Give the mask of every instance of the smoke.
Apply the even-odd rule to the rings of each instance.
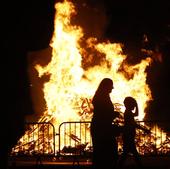
[[[85,33],[84,37],[95,37],[99,39],[102,38],[104,38],[107,27],[109,22],[107,14],[106,7],[102,4],[104,3],[93,3],[93,1],[84,0],[76,1],[73,0],[73,2],[76,8],[77,13],[75,18],[74,16],[72,19],[72,24],[81,26],[85,31],[83,32]]]

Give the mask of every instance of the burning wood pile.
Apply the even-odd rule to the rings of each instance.
[[[14,147],[11,155],[23,156],[24,155],[31,155],[31,156],[40,154],[43,155],[47,154],[50,155],[54,155],[55,151],[55,144],[53,127],[51,124],[51,123],[29,123],[25,125],[27,129],[24,136],[20,139],[15,147]]]
[[[86,138],[83,139],[78,137],[83,133],[81,133],[82,131],[76,135],[77,129],[75,128],[74,127],[75,131],[71,130],[62,131],[64,132],[64,137],[66,138],[59,137],[60,141],[62,142],[61,138],[62,139],[67,139],[64,144],[60,147],[61,149],[60,151],[59,147],[55,147],[55,139],[54,139],[56,134],[53,135],[51,131],[52,131],[50,127],[50,123],[43,123],[37,124],[39,123],[35,124],[30,124],[29,127],[26,132],[27,134],[18,142],[17,146],[13,148],[12,156],[13,155],[39,155],[37,154],[44,155],[53,155],[57,154],[58,150],[60,155],[81,155],[85,154],[90,153],[93,151],[92,143],[84,141],[88,139]],[[151,123],[146,125],[145,122],[141,121],[143,122],[137,122],[141,125],[146,128],[151,128],[150,126],[155,126],[151,129],[151,133],[147,134],[143,131],[141,130],[137,130],[136,141],[136,143],[139,153],[143,155],[159,155],[157,154],[164,155],[169,155],[170,153],[170,138],[167,133],[166,136],[164,132],[164,131],[159,128],[156,124]],[[117,137],[119,152],[120,154],[122,151],[122,135],[118,133]],[[115,121],[114,122],[118,127],[122,127],[123,118],[121,117]],[[81,124],[81,122],[72,122],[75,127],[75,124],[80,123],[80,127],[78,130],[83,129],[83,124]],[[88,130],[84,132],[88,133],[90,128],[89,129],[90,124],[86,126],[86,130]],[[69,124],[69,128],[72,128],[69,121],[64,124]],[[67,126],[63,126],[64,128],[68,128]],[[58,134],[62,135],[62,133]]]
[[[64,146],[62,150],[61,151],[62,154],[71,154],[82,155],[85,151],[85,149],[88,143],[82,144],[81,143],[81,139],[77,137],[77,136],[73,134],[69,134],[69,137],[75,141],[76,145],[74,146]]]
[[[152,57],[147,57],[135,64],[128,63],[127,58],[122,49],[123,45],[118,43],[112,43],[108,40],[103,42],[99,41],[96,37],[87,37],[84,29],[77,25],[72,25],[71,19],[76,16],[77,12],[74,4],[66,0],[62,3],[60,2],[55,5],[56,10],[54,34],[50,44],[52,49],[51,60],[46,66],[42,66],[36,63],[33,67],[37,70],[38,78],[48,75],[48,80],[44,84],[42,89],[44,98],[46,102],[46,111],[42,113],[42,116],[38,122],[27,129],[24,136],[19,141],[16,147],[13,148],[12,154],[27,154],[31,155],[39,153],[40,154],[55,154],[59,146],[56,142],[56,134],[53,130],[58,129],[63,122],[78,121],[90,121],[92,116],[91,99],[101,79],[108,77],[113,79],[115,88],[114,93],[111,93],[111,98],[114,103],[121,103],[119,104],[114,104],[118,111],[123,112],[120,106],[125,97],[131,95],[139,102],[139,121],[142,121],[145,115],[145,110],[149,101],[153,100],[151,91],[147,83],[147,75],[146,71],[147,67],[151,65],[152,61]],[[151,130],[151,134],[147,135],[141,132],[137,132],[136,142],[140,153],[143,154],[153,154],[170,153],[170,139],[167,133],[163,132],[160,128],[153,127]],[[79,138],[80,134],[74,131],[72,127],[71,128],[68,134],[76,143],[71,145],[62,143],[61,148],[64,153],[69,153],[86,151],[87,145],[87,141],[74,140]],[[50,128],[45,125],[49,121],[54,127]],[[121,148],[122,142],[121,137],[117,137]],[[86,126],[89,134],[89,126]],[[80,135],[85,135],[85,131]],[[119,119],[120,122],[123,119]],[[81,127],[79,127],[80,132]]]
[[[61,154],[63,154],[68,155],[66,154],[75,155],[83,155],[84,154],[86,150],[85,149],[88,143],[84,144],[79,144],[73,147],[74,146],[64,146],[61,152]]]

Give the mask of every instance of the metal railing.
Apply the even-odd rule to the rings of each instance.
[[[67,155],[67,154],[72,155],[79,153],[79,154],[85,151],[90,152],[94,151],[93,150],[92,142],[90,132],[90,121],[75,121],[77,122],[72,121],[74,122],[64,122],[59,126],[58,141],[59,143],[58,154]],[[141,155],[170,155],[170,133],[164,130],[161,126],[164,126],[160,124],[165,124],[165,122],[155,121],[138,121],[138,124],[150,130],[152,132],[148,133],[147,133],[142,130],[137,129],[136,136],[136,144],[138,151]],[[117,137],[119,153],[121,154],[122,152],[122,134],[120,133],[121,134]]]
[[[91,121],[71,121],[67,122],[64,122],[59,125],[58,129],[58,133],[56,133],[55,126],[51,123],[44,122],[38,123],[26,123],[26,131],[24,136],[19,140],[17,145],[13,148],[12,155],[43,155],[50,155],[54,156],[59,155],[73,155],[77,154],[82,155],[90,153],[93,151],[92,142],[90,132],[90,127]],[[151,129],[151,133],[147,134],[140,130],[137,130],[136,139],[136,145],[138,150],[140,154],[145,155],[170,155],[170,133],[164,130],[161,126],[165,125],[165,122],[145,121],[139,121],[138,123],[146,127]],[[121,134],[117,137],[119,152],[120,154],[122,151],[122,135]]]
[[[48,122],[40,122],[36,123],[32,122],[33,123],[26,123],[26,127],[25,125],[26,130],[24,136],[19,140],[17,145],[13,148],[12,153],[12,155],[51,155],[55,155],[56,150],[55,149],[55,128],[53,124]]]
[[[164,121],[139,121],[138,123],[147,128],[151,128],[150,129],[151,132],[148,134],[146,133],[141,130],[137,130],[136,139],[136,145],[140,154],[145,155],[170,155],[170,132],[167,130],[165,130],[164,126],[168,125],[168,122]]]
[[[59,143],[58,152],[59,155],[73,155],[78,154],[80,155],[84,153],[85,152],[91,152],[92,150],[92,142],[90,132],[90,126],[91,122],[89,121],[74,121],[70,122],[65,122],[61,123],[59,127],[58,140]]]

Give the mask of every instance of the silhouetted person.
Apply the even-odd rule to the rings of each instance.
[[[1,12],[1,48],[1,99],[1,111],[0,134],[0,169],[6,169],[8,165],[8,156],[11,152],[11,150],[16,144],[20,137],[24,134],[25,116],[34,113],[30,91],[31,84],[30,83],[28,74],[28,70],[27,53],[30,51],[43,49],[48,47],[52,36],[53,31],[54,13],[54,0],[35,0],[23,1],[16,0],[14,1],[2,0],[1,4],[3,8],[4,13]]]
[[[101,168],[106,169],[110,169],[114,167],[114,162],[117,161],[118,154],[117,149],[117,143],[112,130],[112,123],[115,118],[119,116],[119,113],[114,111],[114,107],[110,98],[110,93],[112,92],[113,86],[113,82],[112,80],[108,78],[104,78],[99,85],[96,91],[92,101],[93,107],[93,116],[91,126],[91,132],[93,147],[93,166],[95,169],[99,169]]]
[[[149,132],[150,131],[144,128],[138,124],[136,122],[134,118],[136,116],[138,116],[138,106],[136,100],[132,97],[126,97],[124,100],[125,109],[124,116],[124,129],[122,139],[123,137],[123,152],[120,159],[119,163],[119,167],[122,167],[129,153],[133,154],[134,157],[139,167],[142,167],[142,165],[141,161],[140,156],[136,148],[135,140],[136,132],[136,128],[144,130],[145,132]],[[134,111],[136,112],[133,112]]]

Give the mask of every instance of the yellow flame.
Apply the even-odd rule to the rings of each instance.
[[[134,66],[124,64],[124,70],[126,70],[126,74],[133,74],[133,78],[127,79],[122,71],[118,71],[122,63],[126,58],[126,56],[122,54],[122,48],[121,44],[115,43],[110,43],[109,41],[101,43],[98,43],[96,38],[90,36],[86,41],[86,43],[89,48],[95,49],[99,53],[103,54],[103,58],[99,65],[92,66],[85,70],[82,66],[83,58],[85,56],[82,56],[83,50],[79,43],[84,34],[83,29],[80,27],[71,25],[70,21],[72,16],[76,14],[74,5],[70,2],[65,1],[64,3],[58,3],[55,5],[56,9],[55,26],[54,34],[52,39],[51,46],[53,48],[51,61],[46,67],[42,67],[36,64],[36,68],[39,73],[39,77],[45,74],[50,74],[50,80],[44,84],[44,89],[45,99],[47,103],[47,114],[49,114],[56,118],[56,123],[59,124],[64,121],[77,120],[81,120],[76,108],[80,107],[83,98],[87,98],[91,99],[100,81],[105,77],[109,77],[113,79],[115,88],[111,95],[113,102],[122,103],[124,98],[130,95],[136,98],[139,104],[139,108],[140,112],[139,119],[143,119],[144,115],[144,109],[146,108],[148,100],[152,99],[151,92],[146,82],[147,73],[146,75],[145,71],[151,61],[150,57],[143,60],[138,64]]]
[[[55,5],[56,11],[55,22],[54,20],[55,27],[53,36],[50,44],[52,48],[52,57],[50,62],[47,66],[43,67],[39,65],[35,67],[38,72],[40,77],[47,73],[50,76],[49,81],[44,84],[43,90],[47,108],[46,112],[43,113],[42,118],[38,121],[51,121],[57,129],[60,124],[65,121],[72,121],[91,120],[91,114],[83,115],[84,108],[88,108],[89,113],[91,110],[89,105],[87,106],[84,104],[88,104],[92,98],[99,83],[103,78],[108,77],[114,80],[114,89],[111,94],[111,96],[113,103],[118,103],[123,104],[123,101],[126,96],[132,96],[137,100],[139,107],[139,120],[143,119],[145,115],[145,109],[147,106],[147,102],[152,99],[151,91],[146,82],[147,75],[145,71],[147,67],[153,61],[149,57],[143,60],[139,63],[135,65],[129,65],[126,61],[127,56],[122,53],[122,44],[116,43],[111,43],[110,41],[102,42],[98,42],[98,39],[94,37],[84,38],[84,30],[79,26],[75,26],[71,24],[71,17],[76,14],[75,6],[71,2],[65,1],[62,3],[58,3]],[[80,44],[84,40],[87,48],[94,52],[93,54],[85,50]],[[88,61],[88,65],[85,69],[82,63]],[[94,59],[99,64],[93,64]],[[98,54],[103,57],[98,58]]]
[[[100,81],[106,77],[113,79],[115,88],[111,94],[111,96],[113,103],[118,103],[122,104],[125,97],[128,96],[132,96],[137,99],[139,106],[139,120],[142,120],[145,114],[144,111],[147,106],[147,101],[152,100],[151,92],[146,82],[147,75],[145,71],[152,59],[148,58],[135,65],[128,65],[125,61],[126,57],[122,51],[122,44],[112,43],[108,41],[99,43],[96,37],[89,37],[85,41],[83,29],[78,26],[73,26],[71,23],[71,17],[76,14],[75,6],[71,2],[65,1],[62,3],[58,3],[55,5],[56,9],[55,24],[55,28],[51,44],[52,50],[52,56],[51,61],[47,66],[43,67],[36,65],[36,68],[40,76],[47,74],[51,75],[49,81],[44,84],[44,95],[47,105],[47,110],[39,121],[52,121],[56,128],[64,121],[72,121],[91,120],[91,114],[83,114],[84,108],[83,109],[84,100],[91,100]],[[83,38],[86,43],[86,47],[95,53],[93,55],[85,50],[80,44]],[[83,61],[86,61],[86,57],[89,60],[87,69],[83,68]],[[102,56],[98,64],[93,65],[93,61],[98,59],[98,55]],[[122,72],[119,68],[123,66]]]

